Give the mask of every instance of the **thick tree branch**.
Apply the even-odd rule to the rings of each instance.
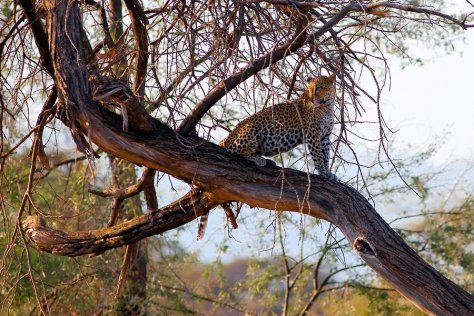
[[[153,235],[160,234],[183,225],[202,215],[217,206],[209,197],[209,193],[198,192],[190,193],[171,204],[161,209],[153,211],[117,225],[110,227],[94,230],[84,231],[68,232],[57,230],[47,227],[43,220],[35,216],[28,216],[24,222],[24,228],[31,241],[33,241],[38,248],[44,251],[59,255],[68,256],[80,256],[80,255],[101,253],[107,250],[114,248],[132,244],[145,238]]]

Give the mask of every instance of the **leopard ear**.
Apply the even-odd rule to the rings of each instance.
[[[314,97],[315,93],[316,83],[315,83],[316,81],[314,77],[309,77],[307,80],[308,85],[307,88],[307,95],[311,100]]]
[[[307,83],[311,83],[309,82],[313,80],[316,78],[312,77],[308,77],[306,80]]]
[[[336,76],[336,75],[334,72],[333,74],[328,77],[328,78],[331,82],[335,82]]]

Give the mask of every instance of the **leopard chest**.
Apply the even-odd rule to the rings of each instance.
[[[320,113],[316,113],[312,116],[312,120],[309,123],[310,128],[316,129],[317,134],[319,134],[321,138],[331,134],[334,124],[334,112],[332,111],[325,111]]]

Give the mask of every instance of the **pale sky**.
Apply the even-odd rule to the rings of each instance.
[[[428,62],[423,66],[410,66],[403,69],[392,67],[392,89],[384,94],[382,100],[386,119],[399,130],[397,134],[397,143],[409,143],[423,147],[433,142],[446,131],[450,133],[447,139],[447,143],[443,145],[434,160],[439,163],[454,159],[471,159],[474,155],[474,96],[474,28],[466,33],[469,43],[457,45],[456,52],[450,55],[439,54],[435,60]]]
[[[474,27],[464,32],[466,43],[454,43],[456,51],[448,56],[441,50],[431,52],[427,49],[413,50],[412,54],[414,58],[416,53],[425,56],[435,56],[422,66],[409,66],[401,70],[396,61],[391,64],[392,78],[392,89],[383,93],[382,100],[385,117],[391,124],[399,130],[397,134],[397,143],[418,145],[422,148],[434,141],[446,131],[450,133],[445,144],[433,161],[440,164],[456,159],[466,159],[471,160],[474,156],[474,96]],[[459,1],[457,7],[465,8],[465,12],[469,12],[469,6]],[[470,11],[474,11],[471,6]]]

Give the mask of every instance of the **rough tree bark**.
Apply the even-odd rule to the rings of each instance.
[[[39,249],[60,255],[73,256],[99,252],[136,242],[146,237],[184,225],[222,203],[230,201],[240,201],[252,206],[272,210],[296,212],[326,220],[337,226],[353,246],[354,251],[371,267],[405,296],[425,312],[434,315],[472,315],[474,311],[474,297],[439,273],[416,254],[390,227],[377,213],[367,200],[353,188],[339,182],[325,180],[320,177],[289,169],[274,167],[259,168],[241,158],[232,156],[217,146],[197,137],[178,134],[159,122],[148,119],[153,125],[153,131],[143,131],[132,121],[128,132],[123,131],[121,117],[103,108],[92,99],[88,70],[80,36],[81,22],[78,1],[43,0],[47,18],[49,49],[54,70],[54,79],[61,104],[68,115],[61,117],[74,133],[85,135],[97,146],[106,152],[139,165],[161,171],[188,182],[196,189],[181,199],[162,209],[153,211],[112,227],[84,232],[67,232],[48,228],[42,220],[30,216],[24,223],[24,228],[31,240]]]
[[[146,300],[147,276],[147,244],[143,239],[135,243],[127,245],[124,249],[124,256],[116,290],[117,303],[115,312],[121,315],[141,315],[146,313],[142,303]],[[133,30],[136,39],[138,51],[136,61],[136,70],[132,88],[134,93],[139,97],[143,97],[144,91],[148,57],[148,44],[145,27],[138,18],[133,9],[134,2],[130,0],[126,0],[125,2],[133,22]],[[117,182],[116,187],[133,185],[132,184],[137,182],[137,178],[135,165],[127,161],[116,159],[111,159],[112,171]],[[123,26],[122,22],[123,18],[121,0],[110,0],[109,4],[112,9],[112,30],[110,37],[114,44],[116,50],[120,37],[123,36]],[[122,218],[129,219],[133,218],[141,213],[141,202],[140,197],[136,196],[130,199],[127,199],[127,203],[118,199],[114,199],[113,207],[121,207]],[[127,61],[124,54],[120,56],[119,62],[115,66],[115,74],[122,74],[122,79],[126,79],[128,73],[127,68]],[[148,178],[153,184],[154,172],[144,172],[150,175]],[[109,226],[112,226],[113,218],[109,222]],[[105,16],[102,21],[107,21]]]

